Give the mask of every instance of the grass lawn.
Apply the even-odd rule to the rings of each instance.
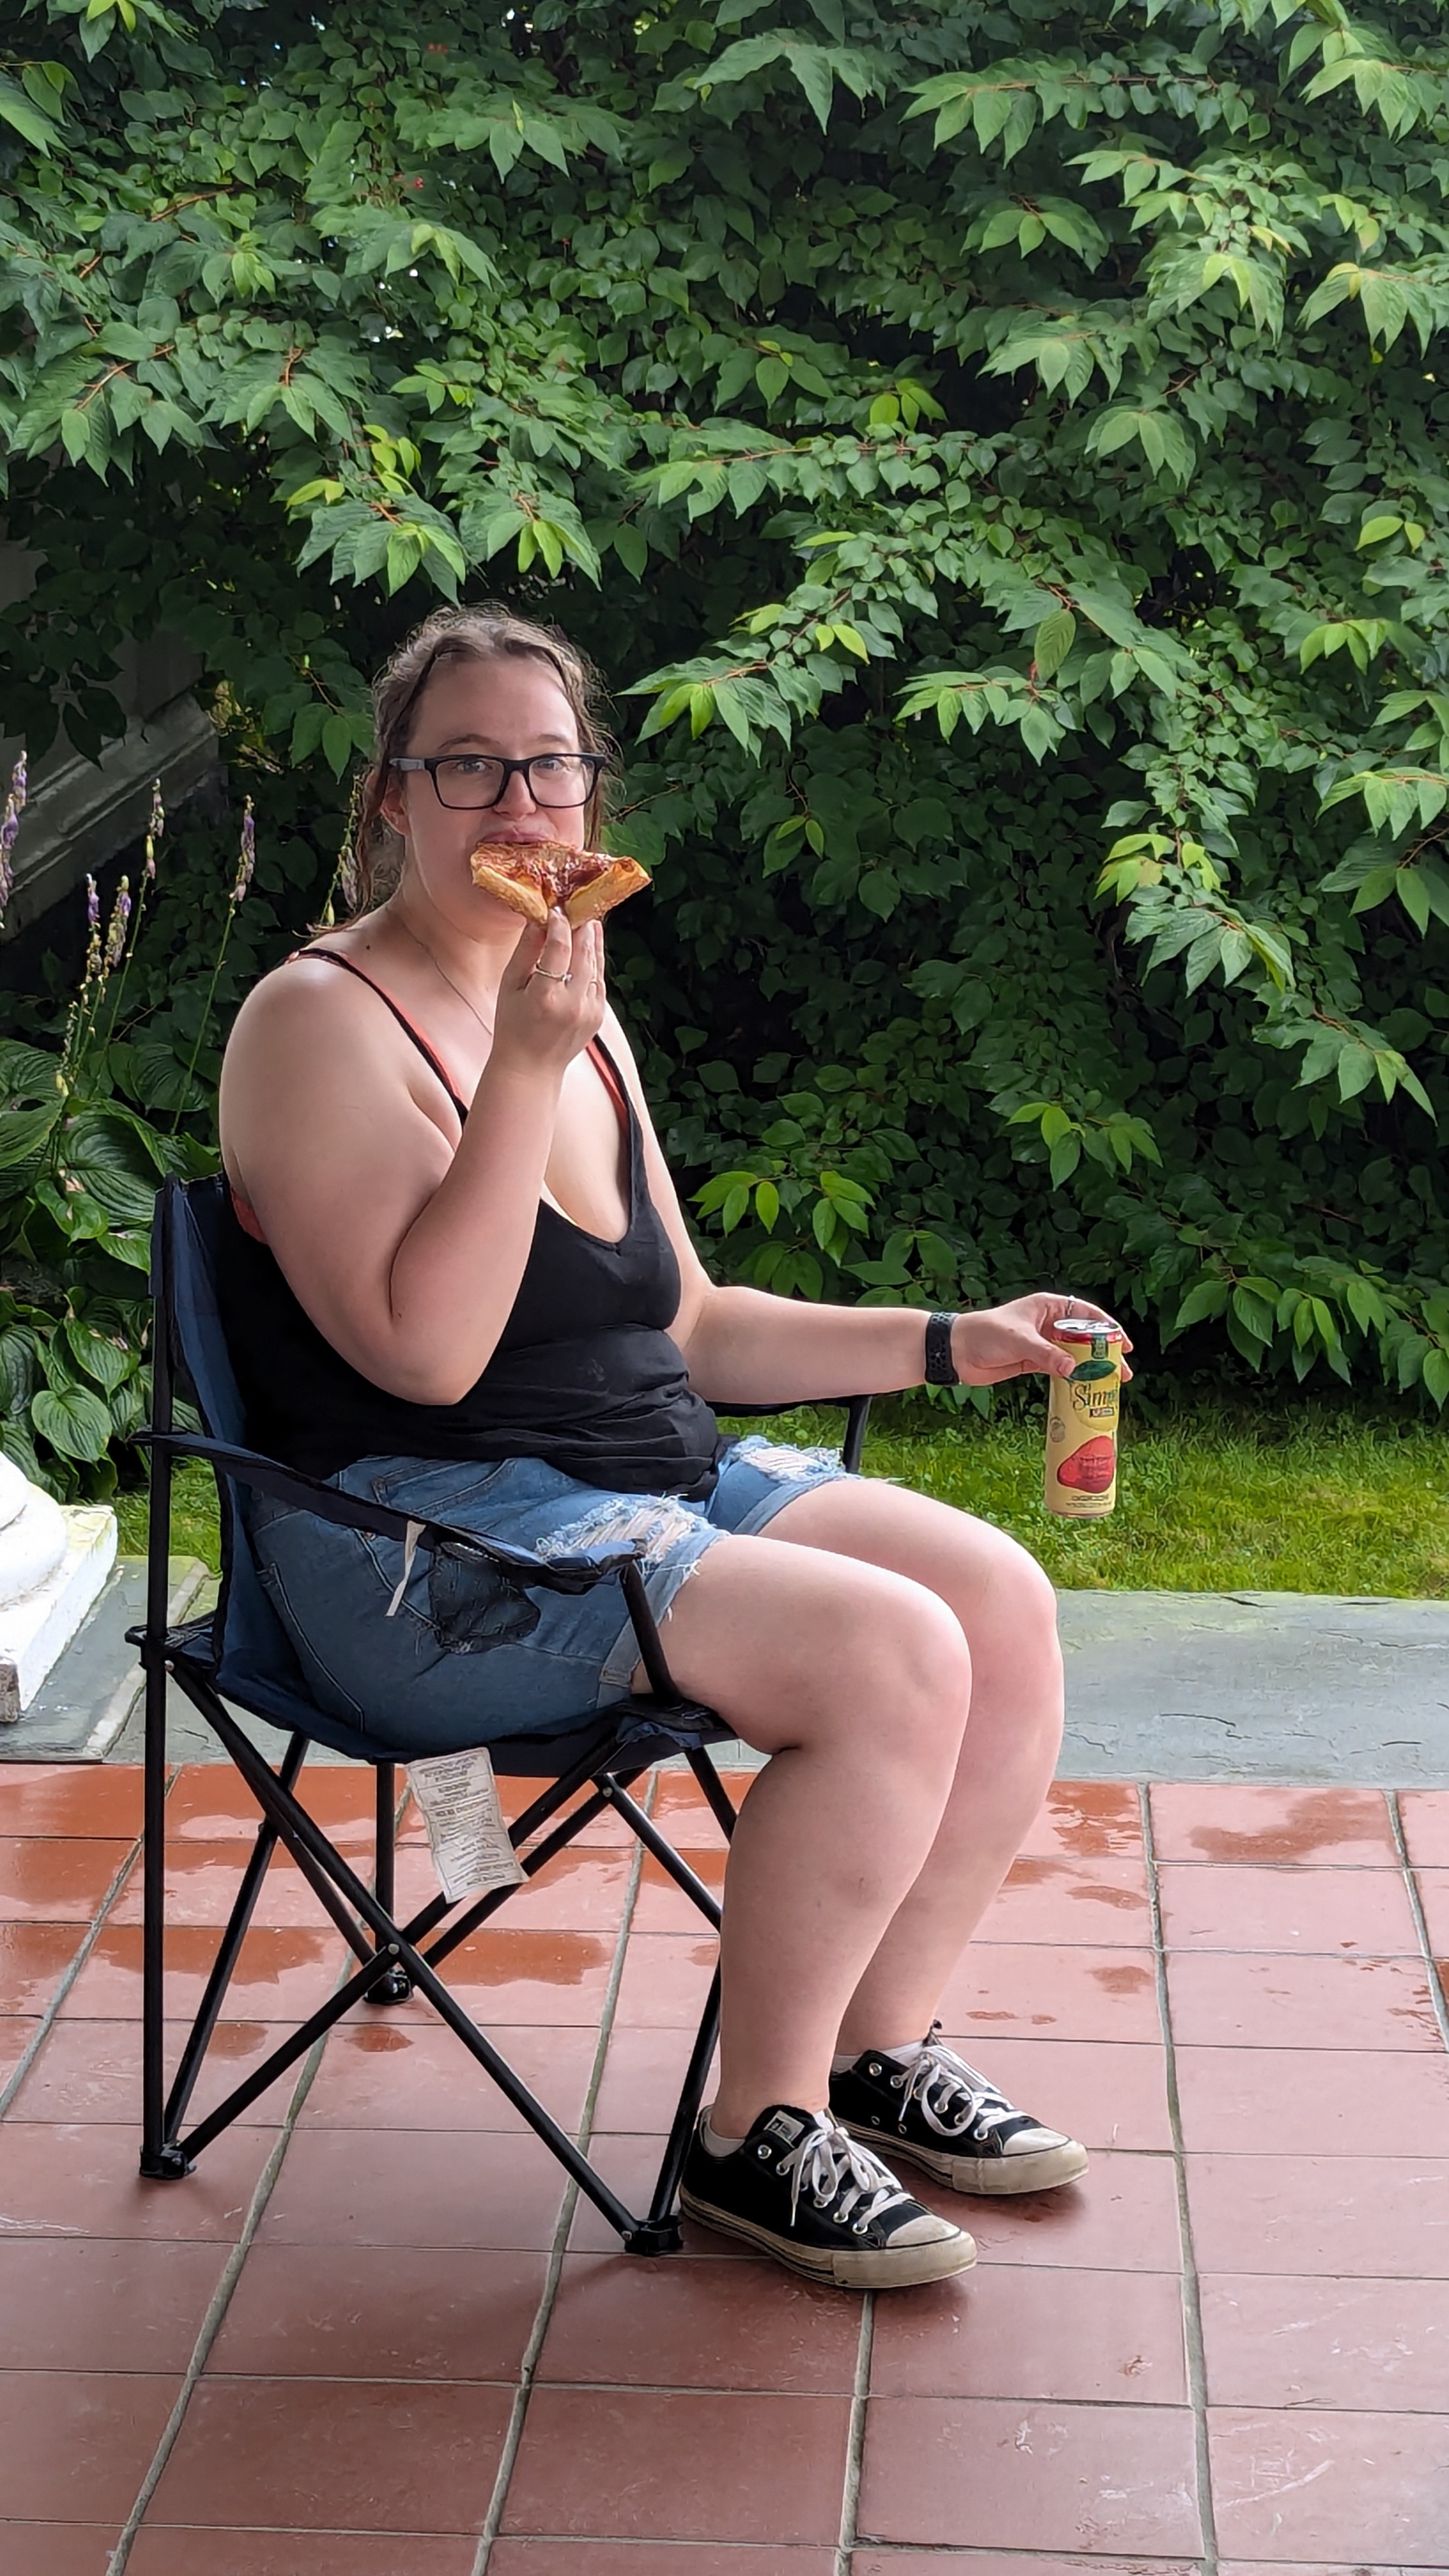
[[[987,1422],[945,1432],[912,1422],[905,1408],[868,1446],[868,1466],[1009,1530],[1031,1549],[1060,1588],[1283,1592],[1449,1597],[1449,1441],[1439,1427],[1378,1425],[1328,1413],[1270,1418],[1251,1429],[1201,1413],[1149,1428],[1124,1420],[1117,1508],[1104,1522],[1071,1523],[1047,1514],[1041,1502],[1043,1431],[1037,1423]]]
[[[211,1472],[198,1462],[179,1465],[173,1477],[171,1552],[175,1557],[197,1557],[214,1571],[219,1571],[219,1532],[215,1488]],[[149,1517],[147,1488],[119,1493],[113,1499],[118,1521],[119,1552],[123,1555],[144,1555],[147,1547]]]
[[[1061,1588],[1262,1591],[1449,1597],[1449,1438],[1443,1428],[1309,1406],[1250,1418],[1199,1411],[1151,1426],[1125,1418],[1118,1509],[1103,1523],[1066,1523],[1048,1516],[1041,1505],[1041,1422],[975,1418],[944,1428],[934,1409],[884,1401],[876,1409],[866,1459],[868,1469],[972,1512],[1022,1539]],[[177,1477],[172,1551],[217,1565],[217,1528],[209,1471],[185,1467]],[[776,1424],[740,1426],[802,1441],[839,1440],[839,1414],[805,1410]],[[136,1492],[118,1498],[123,1553],[145,1551],[146,1496]]]

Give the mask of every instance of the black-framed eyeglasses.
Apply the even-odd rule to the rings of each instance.
[[[535,803],[542,807],[571,808],[587,803],[608,760],[602,753],[581,752],[572,754],[547,753],[520,759],[470,754],[424,757],[394,757],[388,765],[396,772],[428,772],[440,803],[449,810],[489,810],[499,803],[513,774],[521,775]]]

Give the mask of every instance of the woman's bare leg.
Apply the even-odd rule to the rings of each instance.
[[[724,1935],[721,2079],[711,2118],[720,2134],[743,2137],[760,2110],[773,2102],[823,2110],[841,2019],[860,1980],[933,1846],[956,1770],[971,1688],[970,1660],[956,1615],[935,1593],[888,1569],[756,1538],[731,1538],[713,1546],[672,1606],[664,1640],[679,1687],[706,1700],[745,1740],[773,1757],[746,1800],[730,1853]]]
[[[841,2021],[839,2051],[902,2045],[926,2031],[957,1956],[1006,1875],[1053,1776],[1063,1727],[1062,1670],[1052,1586],[1033,1558],[1006,1534],[929,1498],[882,1484],[816,1487],[787,1506],[769,1525],[767,1537],[884,1567],[931,1592],[951,1609],[968,1643],[973,1673],[970,1721],[932,1848],[864,1972]]]

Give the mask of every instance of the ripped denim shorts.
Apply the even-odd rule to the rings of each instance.
[[[418,1553],[405,1586],[402,1543],[336,1527],[278,1499],[254,1495],[245,1515],[261,1583],[290,1637],[319,1706],[390,1747],[440,1753],[512,1735],[566,1731],[595,1709],[627,1695],[639,1654],[618,1581],[610,1577],[581,1595],[519,1590],[486,1567],[439,1551]],[[369,1456],[331,1479],[342,1490],[547,1557],[643,1542],[641,1565],[651,1609],[659,1623],[703,1554],[722,1535],[754,1535],[801,1492],[846,1476],[835,1451],[778,1446],[757,1435],[733,1443],[722,1459],[715,1491],[703,1501],[600,1491],[533,1459],[473,1463]]]

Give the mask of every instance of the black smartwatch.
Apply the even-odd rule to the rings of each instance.
[[[952,1357],[951,1348],[952,1329],[958,1318],[955,1313],[938,1311],[930,1314],[926,1322],[924,1380],[929,1385],[954,1386],[960,1383]]]

